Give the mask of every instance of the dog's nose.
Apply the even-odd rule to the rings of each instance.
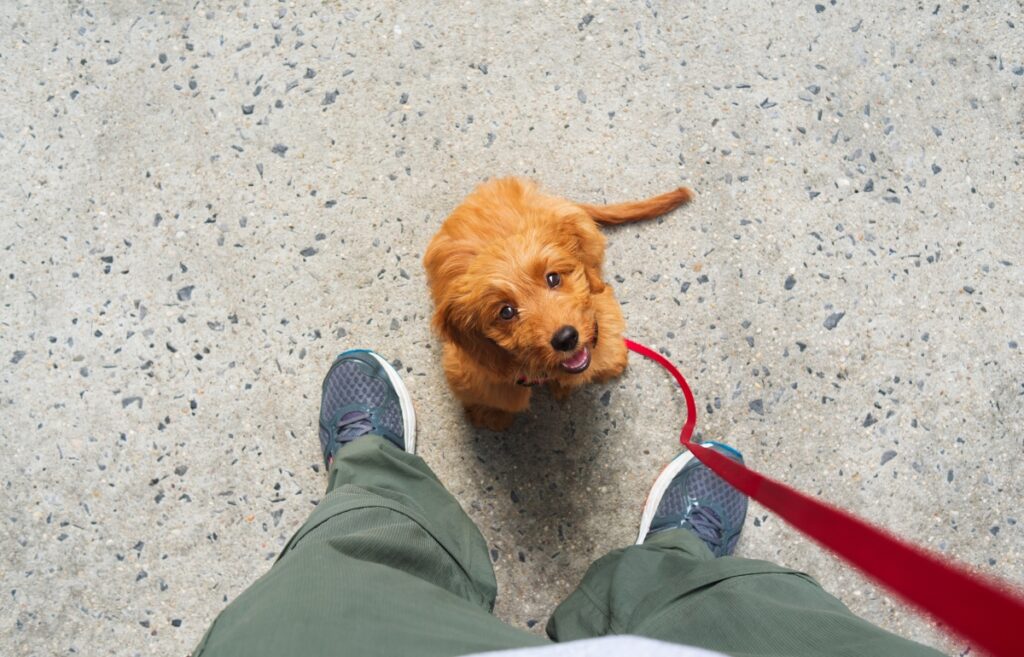
[[[577,329],[571,326],[566,325],[557,330],[554,334],[551,340],[551,344],[554,349],[558,351],[571,351],[577,347],[579,336]]]

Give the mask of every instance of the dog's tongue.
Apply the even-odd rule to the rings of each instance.
[[[563,367],[569,370],[576,370],[583,366],[586,362],[589,356],[587,348],[581,349],[569,359],[561,363]]]

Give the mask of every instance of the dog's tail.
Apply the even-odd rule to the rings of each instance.
[[[576,204],[598,222],[604,224],[616,224],[653,218],[665,214],[690,201],[693,197],[692,191],[684,186],[673,191],[640,201],[606,205]]]

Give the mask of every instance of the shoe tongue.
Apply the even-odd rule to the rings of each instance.
[[[721,519],[716,512],[706,506],[697,506],[691,512],[686,521],[686,525],[703,540],[707,543],[712,545],[716,545],[720,543],[723,537],[723,524]]]
[[[342,416],[339,420],[337,430],[337,437],[343,439],[349,439],[359,437],[372,431],[372,424],[368,413],[361,411],[350,411]]]

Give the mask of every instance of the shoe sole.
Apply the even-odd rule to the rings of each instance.
[[[694,458],[694,454],[688,450],[676,456],[661,472],[656,479],[646,499],[642,512],[639,531],[636,544],[643,544],[662,498],[670,484],[683,468]],[[742,463],[742,454],[736,449],[718,442],[708,441],[699,444],[706,447],[718,446],[738,456]]]
[[[338,356],[337,360],[347,355],[362,353],[372,356],[381,366],[387,375],[390,383],[395,390],[398,397],[403,418],[403,435],[406,453],[415,454],[416,440],[415,428],[416,430],[415,412],[411,396],[402,379],[395,369],[383,358],[372,350],[366,349],[353,349],[344,352]]]

